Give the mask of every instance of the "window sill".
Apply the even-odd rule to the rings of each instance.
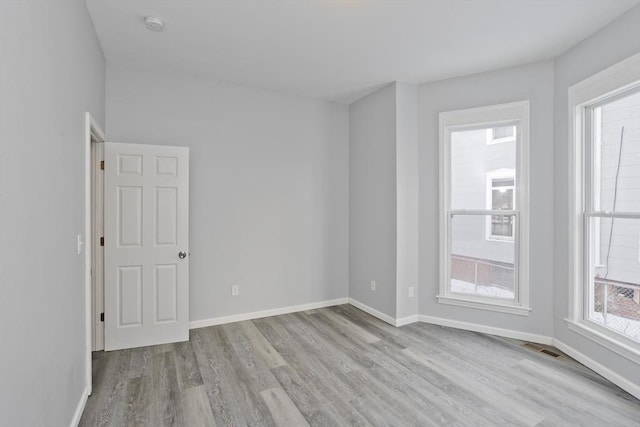
[[[529,316],[532,308],[517,305],[500,303],[500,302],[474,300],[462,297],[447,295],[438,295],[437,298],[439,303],[444,304],[478,309],[498,312],[523,316]]]
[[[568,329],[594,342],[639,365],[640,365],[640,344],[638,344],[638,348],[635,348],[619,341],[596,329],[591,327],[585,322],[579,322],[567,318],[565,319]]]

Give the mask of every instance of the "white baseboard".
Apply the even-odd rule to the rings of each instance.
[[[348,298],[348,303],[361,310],[389,324],[393,326],[397,326],[395,318],[379,311],[371,307],[352,298]]]
[[[327,307],[345,304],[349,304],[349,298],[341,298],[337,299],[299,305],[283,307],[279,308],[266,310],[212,318],[192,321],[189,324],[189,328],[193,329],[242,321],[274,316]]]
[[[70,424],[70,427],[76,427],[78,426],[86,404],[89,396],[89,387],[86,387],[83,391],[78,404],[75,412]]]
[[[415,314],[417,315],[413,315],[402,318],[397,318],[395,321],[395,326],[398,327],[418,322],[419,320],[419,315]]]
[[[640,386],[632,382],[592,359],[557,339],[553,339],[553,346],[565,353],[569,356],[623,389],[638,399],[640,399]]]
[[[541,344],[552,345],[553,341],[552,337],[548,336],[528,333],[512,330],[488,326],[465,322],[430,316],[424,315],[420,315],[418,319],[422,322],[460,329],[461,329],[509,338],[532,342]]]

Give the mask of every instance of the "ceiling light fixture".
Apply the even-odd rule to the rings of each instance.
[[[164,24],[162,20],[158,18],[154,17],[146,17],[145,20],[145,24],[148,29],[152,31],[159,32],[163,30],[164,26]]]

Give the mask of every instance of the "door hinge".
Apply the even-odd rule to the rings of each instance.
[[[100,170],[104,170],[105,168],[105,163],[103,159],[101,162],[100,160]]]
[[[104,322],[104,313],[101,313],[100,316],[100,321],[103,322]]]
[[[104,237],[100,237],[100,246],[104,246]]]

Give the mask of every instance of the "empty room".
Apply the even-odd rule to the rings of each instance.
[[[121,426],[640,426],[640,0],[0,0],[0,309],[0,427]]]

